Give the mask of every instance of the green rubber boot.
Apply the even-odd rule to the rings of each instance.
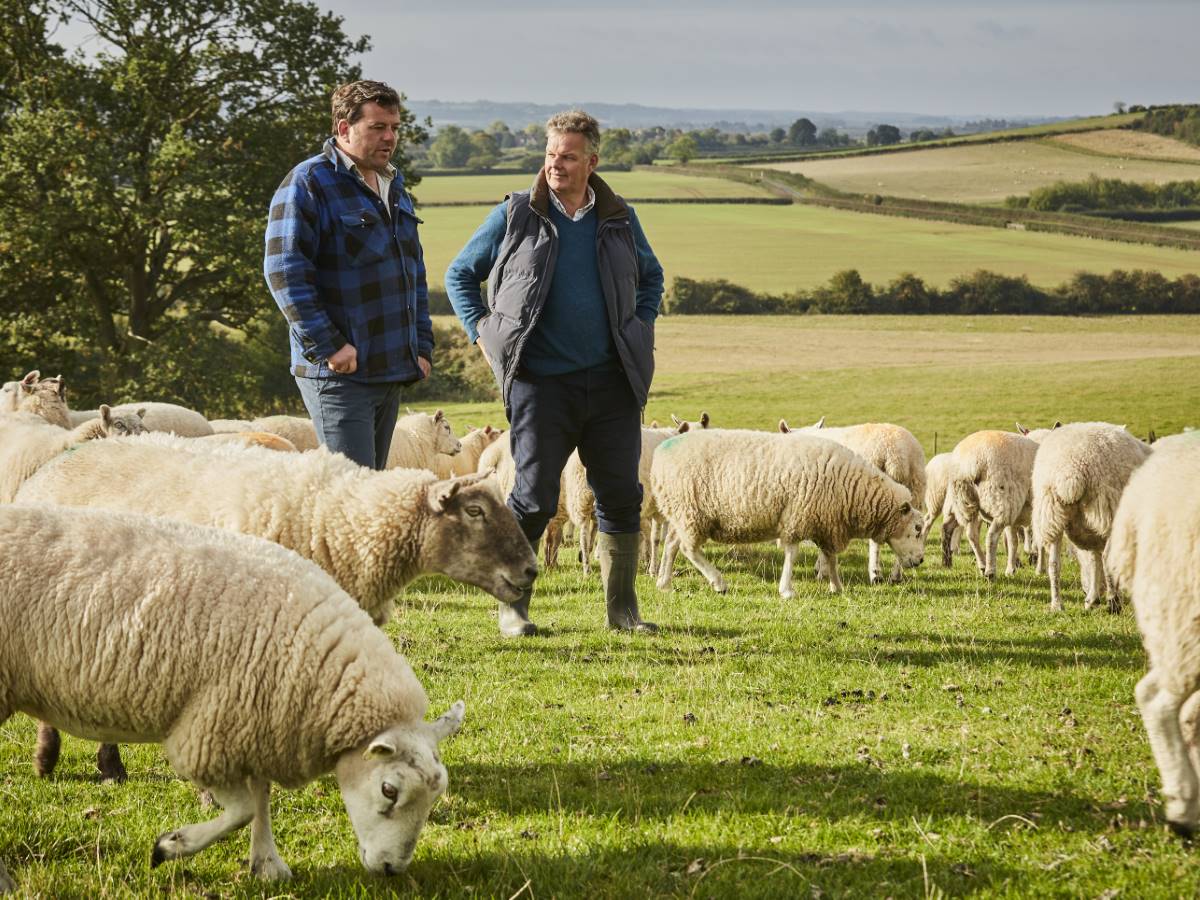
[[[504,637],[519,637],[532,636],[538,634],[538,627],[529,619],[528,614],[532,591],[532,587],[523,592],[522,596],[516,601],[510,604],[503,601],[499,602],[498,618],[500,634]],[[538,541],[533,541],[532,546],[535,559],[538,552]]]
[[[645,633],[658,633],[658,625],[642,621],[639,614],[635,583],[638,566],[640,536],[637,532],[624,534],[599,533],[597,545],[601,575],[605,590],[608,624],[610,628]]]

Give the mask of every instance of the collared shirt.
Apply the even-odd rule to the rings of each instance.
[[[585,204],[578,209],[573,216],[567,213],[557,194],[551,189],[549,192],[552,203],[558,211],[573,222],[578,222],[592,209],[595,203],[596,199],[595,193],[590,184],[587,188],[587,198]]]
[[[397,171],[395,166],[389,162],[383,172],[376,172],[378,185],[378,190],[372,189],[383,199],[385,210],[387,209],[387,201],[391,183],[394,179]],[[344,166],[348,169],[366,186],[371,189],[362,172],[357,165],[340,147],[335,140],[334,145],[336,151]]]

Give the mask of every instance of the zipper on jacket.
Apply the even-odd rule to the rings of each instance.
[[[514,352],[505,373],[505,390],[502,399],[506,405],[512,382],[523,348],[540,317],[552,280],[554,267],[556,263],[559,238],[557,229],[550,217],[544,217],[530,205],[528,211],[543,221],[550,228],[553,239],[549,260],[549,272],[540,286],[537,305],[527,328],[522,333],[514,347]]]

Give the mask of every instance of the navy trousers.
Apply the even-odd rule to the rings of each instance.
[[[513,382],[509,399],[510,439],[516,472],[515,487],[507,502],[529,541],[538,541],[558,507],[561,474],[572,451],[577,448],[596,499],[596,515],[600,532],[615,534],[639,532],[642,493],[639,476],[641,445],[641,410],[622,370],[614,365],[554,376],[537,376],[520,369]]]
[[[297,376],[296,380],[306,407],[313,422],[319,442],[330,450],[341,453],[360,465],[378,470],[385,469],[399,408],[401,387],[399,382],[364,384],[337,377],[311,378]]]

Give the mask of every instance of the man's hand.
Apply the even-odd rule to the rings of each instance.
[[[430,374],[432,366],[430,361],[424,357],[418,356],[418,365],[422,373],[423,377],[428,378]]]
[[[490,360],[483,343],[480,339],[477,338],[475,343],[482,355],[485,360],[489,366],[491,365]]]
[[[357,352],[355,347],[347,342],[327,360],[330,370],[337,374],[353,374],[357,368]]]

